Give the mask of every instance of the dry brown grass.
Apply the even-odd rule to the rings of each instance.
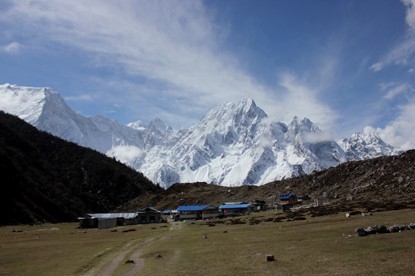
[[[125,233],[97,229],[84,231],[75,229],[76,224],[64,224],[43,226],[7,227],[0,228],[0,274],[19,275],[68,275],[85,273],[110,262],[130,242],[134,243],[125,253],[124,260],[139,250],[145,265],[137,272],[141,275],[246,275],[250,274],[281,275],[343,275],[392,274],[407,275],[415,272],[415,231],[358,237],[354,235],[354,228],[381,224],[389,226],[395,224],[407,224],[415,221],[415,209],[382,212],[366,217],[359,216],[347,218],[342,214],[307,219],[307,221],[275,222],[262,222],[255,225],[243,224],[229,225],[225,223],[209,226],[204,222],[176,223],[175,227],[161,227],[164,225],[143,225],[135,226],[137,231]],[[120,276],[130,270],[131,266],[123,261],[113,273]],[[262,219],[276,216],[271,212],[250,215]],[[266,254],[274,254],[276,262],[265,262]],[[13,228],[24,232],[12,232]],[[55,227],[61,230],[51,230]]]

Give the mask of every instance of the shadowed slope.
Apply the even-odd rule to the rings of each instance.
[[[14,116],[0,112],[0,155],[1,187],[2,191],[0,195],[0,224],[33,223],[47,221],[54,222],[74,220],[78,216],[85,212],[94,211],[108,211],[125,202],[140,195],[158,192],[159,188],[141,174],[117,161],[97,152],[60,139],[39,130]]]

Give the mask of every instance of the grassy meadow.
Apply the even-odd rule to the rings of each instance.
[[[415,273],[415,230],[363,237],[354,236],[355,228],[382,224],[387,226],[415,222],[415,209],[402,210],[375,213],[371,216],[355,216],[347,218],[342,214],[310,218],[306,220],[282,222],[264,222],[254,225],[248,224],[249,218],[255,218],[260,220],[276,216],[273,211],[252,214],[241,219],[247,222],[243,224],[214,223],[209,226],[206,221],[180,222],[161,224],[127,226],[104,230],[94,229],[77,229],[77,223],[55,224],[39,226],[9,226],[0,228],[0,275],[197,275],[361,275],[407,275]],[[276,260],[268,263],[265,256],[269,254],[274,255]],[[135,263],[124,263],[130,258]]]

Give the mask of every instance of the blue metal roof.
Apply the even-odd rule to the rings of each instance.
[[[177,208],[177,211],[201,211],[207,208],[209,206],[207,205],[182,205]]]
[[[281,194],[279,197],[279,199],[284,200],[292,198],[296,198],[297,196],[295,194],[291,193],[286,193],[288,194]]]
[[[168,214],[172,211],[170,210],[165,210],[161,213],[166,214]]]
[[[223,204],[219,206],[219,209],[245,209],[251,207],[249,206],[253,206],[250,204]]]

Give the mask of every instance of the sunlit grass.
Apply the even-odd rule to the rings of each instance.
[[[39,226],[17,226],[0,228],[0,274],[11,275],[73,275],[86,273],[109,262],[121,251],[125,250],[125,257],[116,270],[114,274],[123,274],[133,267],[123,263],[137,250],[141,250],[141,259],[145,261],[139,275],[240,275],[257,274],[273,275],[338,274],[342,275],[369,274],[409,274],[415,271],[415,230],[396,233],[358,237],[354,235],[355,228],[382,224],[389,226],[396,224],[407,224],[415,221],[415,209],[376,213],[366,217],[358,216],[347,218],[342,214],[312,218],[300,221],[282,222],[262,222],[256,225],[242,224],[231,225],[224,223],[210,227],[204,222],[176,222],[174,227],[168,224],[141,225],[117,228],[117,231],[92,229],[85,230],[76,228],[78,224],[62,224]],[[273,212],[267,212],[250,215],[261,220],[266,218],[275,216]],[[276,261],[268,262],[264,259],[267,254],[275,255]],[[129,228],[136,228],[131,232],[121,232]],[[125,246],[131,242],[130,248]],[[248,221],[249,217],[241,218]],[[23,232],[13,232],[14,229]]]

